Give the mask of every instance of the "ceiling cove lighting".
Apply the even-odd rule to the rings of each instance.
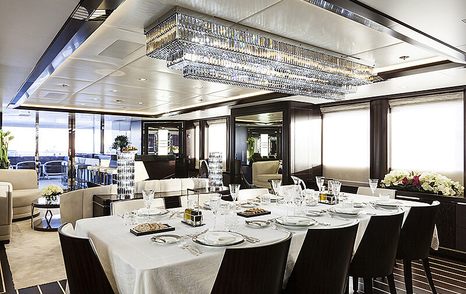
[[[355,92],[355,86],[370,84],[373,77],[373,68],[326,52],[321,49],[305,47],[266,32],[254,30],[226,21],[210,17],[177,7],[166,15],[158,22],[146,30],[146,52],[147,56],[168,61],[166,67],[182,71],[184,77],[264,90],[336,100],[342,100],[345,94]]]

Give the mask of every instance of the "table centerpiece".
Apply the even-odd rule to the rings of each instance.
[[[55,201],[56,201],[58,196],[62,194],[64,192],[62,188],[60,186],[56,185],[50,185],[43,189],[42,188],[41,194],[48,202]]]
[[[427,193],[435,194],[445,196],[461,197],[464,196],[464,187],[458,182],[454,181],[447,177],[438,173],[430,172],[404,171],[405,170],[394,170],[387,174],[386,174],[381,184],[382,187],[405,191]]]

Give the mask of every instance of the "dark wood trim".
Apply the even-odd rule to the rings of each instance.
[[[74,190],[75,186],[75,138],[76,122],[76,118],[74,113],[69,113],[68,118],[68,133],[69,131],[68,138],[68,189],[70,190]]]
[[[442,70],[460,67],[465,67],[465,64],[455,63],[448,60],[443,60],[445,61],[441,61],[425,64],[419,65],[388,71],[383,72],[379,72],[378,75],[380,77],[384,80],[406,76],[417,74],[425,73]]]
[[[370,177],[373,178],[382,179],[388,171],[388,119],[389,105],[388,100],[384,99],[385,100],[374,100],[370,102]]]
[[[205,156],[206,149],[205,145],[206,133],[205,134],[206,121],[204,120],[200,120],[199,123],[199,160],[203,160],[206,159],[206,154]]]
[[[100,118],[100,153],[103,154],[105,153],[105,147],[104,143],[105,135],[105,119],[104,115],[101,115]]]
[[[463,165],[463,185],[465,185],[466,183],[466,100],[466,86],[465,89],[463,91],[463,121],[464,119],[463,128],[463,158],[464,162]]]
[[[460,62],[466,61],[466,52],[463,51],[451,45],[401,21],[395,18],[356,0],[327,0],[327,2],[333,5],[316,5],[340,16],[351,20],[375,30],[386,34],[417,47],[423,48],[438,55],[439,54]]]

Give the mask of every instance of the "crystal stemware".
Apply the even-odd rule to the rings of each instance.
[[[142,190],[143,200],[144,198],[144,204],[146,209],[149,210],[154,199],[154,194],[155,194],[154,190]]]
[[[326,179],[322,176],[316,176],[315,179],[316,177],[316,182],[320,193],[321,191],[322,193],[322,188],[324,184],[325,180]]]
[[[214,195],[210,198],[209,203],[210,208],[214,215],[214,224],[212,230],[215,230],[217,226],[217,216],[219,209],[221,198],[218,194]]]
[[[272,186],[273,191],[276,196],[278,196],[280,187],[281,185],[281,180],[280,180],[274,179],[276,180],[271,180]]]
[[[378,185],[378,181],[380,180],[376,179],[369,179],[369,185],[372,192],[372,196],[374,196],[375,191]]]
[[[240,189],[240,184],[229,184],[230,195],[231,195],[233,202],[236,206],[237,196],[238,198],[238,193]]]

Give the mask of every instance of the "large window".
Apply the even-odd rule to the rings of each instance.
[[[390,116],[390,169],[396,169],[439,172],[463,184],[464,121],[463,116],[463,103],[462,94],[449,94],[441,97],[426,97],[407,100],[394,100],[390,102],[391,111]]]
[[[370,114],[368,104],[363,105],[349,106],[345,109],[331,108],[323,108],[323,173],[325,177],[346,180],[366,182],[369,176],[370,152]]]
[[[76,117],[75,143],[75,153],[81,155],[100,154],[101,129],[100,131],[101,115],[87,114],[81,114],[77,113],[75,117]]]
[[[206,159],[210,152],[221,152],[222,154],[223,169],[226,170],[226,156],[227,144],[226,146],[227,134],[226,119],[221,119],[219,120],[207,121],[208,126],[206,129]]]

